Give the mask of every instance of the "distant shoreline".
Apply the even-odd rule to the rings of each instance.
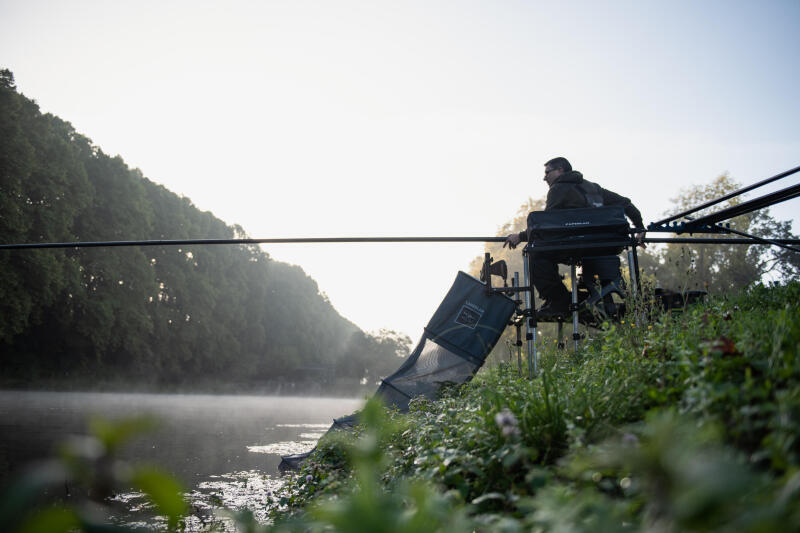
[[[169,394],[201,394],[247,396],[272,396],[289,397],[320,396],[341,399],[360,399],[373,394],[378,385],[322,386],[318,384],[306,382],[289,382],[260,384],[233,382],[217,383],[207,382],[188,384],[160,384],[114,380],[107,380],[91,383],[86,380],[65,381],[61,380],[38,380],[34,382],[21,382],[17,380],[0,380],[0,391],[11,392],[17,391],[34,392],[93,393]]]

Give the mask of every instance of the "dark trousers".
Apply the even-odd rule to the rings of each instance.
[[[570,295],[562,281],[558,271],[558,263],[568,263],[569,259],[556,253],[546,253],[535,254],[531,261],[533,284],[541,297],[549,302],[568,300]]]

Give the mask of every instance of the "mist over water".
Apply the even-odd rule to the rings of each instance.
[[[0,391],[0,486],[4,485],[14,473],[33,461],[52,456],[58,445],[70,436],[87,434],[89,418],[97,416],[112,420],[139,415],[151,415],[158,423],[155,430],[134,438],[122,449],[121,458],[130,462],[154,464],[175,475],[190,493],[194,508],[209,507],[206,498],[212,494],[227,506],[238,507],[264,501],[266,493],[281,484],[277,469],[281,455],[310,450],[336,417],[348,415],[360,408],[364,401],[356,399],[255,396],[103,393],[76,393],[21,391]],[[122,493],[116,498],[129,508],[132,516],[143,509],[144,500],[136,493]]]

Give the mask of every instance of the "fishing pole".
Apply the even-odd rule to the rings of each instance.
[[[347,243],[449,243],[466,242],[503,243],[506,237],[352,237],[306,238],[218,239],[149,240],[65,242],[0,244],[0,249],[9,250],[112,247],[147,246],[204,245],[284,244],[324,244]],[[800,245],[800,239],[777,239],[770,242],[762,242],[741,238],[649,238],[645,237],[643,243],[718,244],[753,245],[767,245],[777,243],[785,245]]]
[[[248,244],[315,244],[338,243],[382,243],[423,242],[431,243],[454,242],[503,242],[506,237],[331,237],[329,238],[297,238],[227,239],[194,239],[172,240],[147,240],[113,241],[75,242],[43,243],[0,244],[0,249],[72,248],[143,246],[205,245]]]
[[[707,208],[727,200],[738,196],[757,188],[800,172],[800,165],[771,177],[739,189],[727,194],[668,217],[664,219],[650,224],[648,229],[654,229],[660,227],[665,227],[668,223],[696,212]],[[781,199],[758,207],[764,207],[778,203]]]

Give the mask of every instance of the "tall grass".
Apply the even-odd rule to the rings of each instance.
[[[552,339],[543,343],[540,377],[532,381],[518,377],[515,362],[495,365],[464,386],[445,389],[438,401],[416,400],[409,414],[387,413],[387,423],[397,427],[385,436],[382,490],[390,493],[409,480],[422,481],[451,497],[479,529],[650,530],[698,530],[785,531],[789,525],[800,531],[800,356],[799,283],[755,288],[733,297],[712,300],[676,313],[659,313],[651,307],[632,306],[628,317],[587,339],[578,353],[557,350]],[[341,437],[323,445],[321,454],[312,464],[316,483],[313,495],[297,486],[288,488],[295,498],[286,510],[291,515],[313,501],[347,497],[341,490],[353,473],[346,460],[329,469],[325,458],[350,445]]]

